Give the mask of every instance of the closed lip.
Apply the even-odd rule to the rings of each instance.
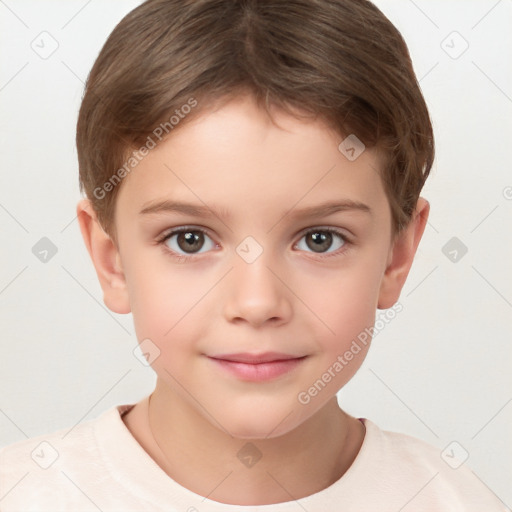
[[[235,362],[250,364],[260,364],[281,361],[300,359],[307,357],[274,352],[266,352],[257,354],[245,353],[221,354],[222,355],[207,356],[213,359]]]

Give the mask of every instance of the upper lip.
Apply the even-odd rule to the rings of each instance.
[[[237,353],[208,356],[215,359],[237,362],[253,364],[265,363],[285,360],[298,359],[306,356],[299,356],[275,352],[267,352],[263,353]]]

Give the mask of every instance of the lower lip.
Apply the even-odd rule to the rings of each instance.
[[[298,366],[306,357],[292,359],[253,364],[210,358],[213,362],[239,379],[247,381],[258,382],[272,380],[290,372]]]

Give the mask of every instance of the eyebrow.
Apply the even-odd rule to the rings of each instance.
[[[142,209],[139,213],[142,215],[168,213],[180,213],[197,217],[207,218],[213,215],[219,218],[227,220],[231,218],[229,211],[224,208],[218,208],[165,199],[148,202],[144,204]],[[334,201],[328,202],[318,205],[297,209],[293,207],[282,215],[283,218],[288,215],[292,218],[315,217],[324,217],[338,212],[347,211],[359,211],[372,215],[373,213],[370,207],[362,202],[345,199],[345,200]]]

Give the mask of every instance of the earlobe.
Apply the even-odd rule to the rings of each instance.
[[[125,314],[131,311],[125,277],[121,264],[121,258],[118,249],[100,224],[89,199],[83,199],[78,202],[76,211],[83,239],[96,271],[103,293],[103,299],[106,306],[112,311],[121,314]]]
[[[398,300],[402,289],[411,268],[417,248],[422,237],[428,218],[430,207],[428,201],[420,197],[417,203],[416,209],[410,222],[395,239],[390,250],[389,257],[385,271],[382,279],[379,294],[378,309],[386,309],[392,307]]]

